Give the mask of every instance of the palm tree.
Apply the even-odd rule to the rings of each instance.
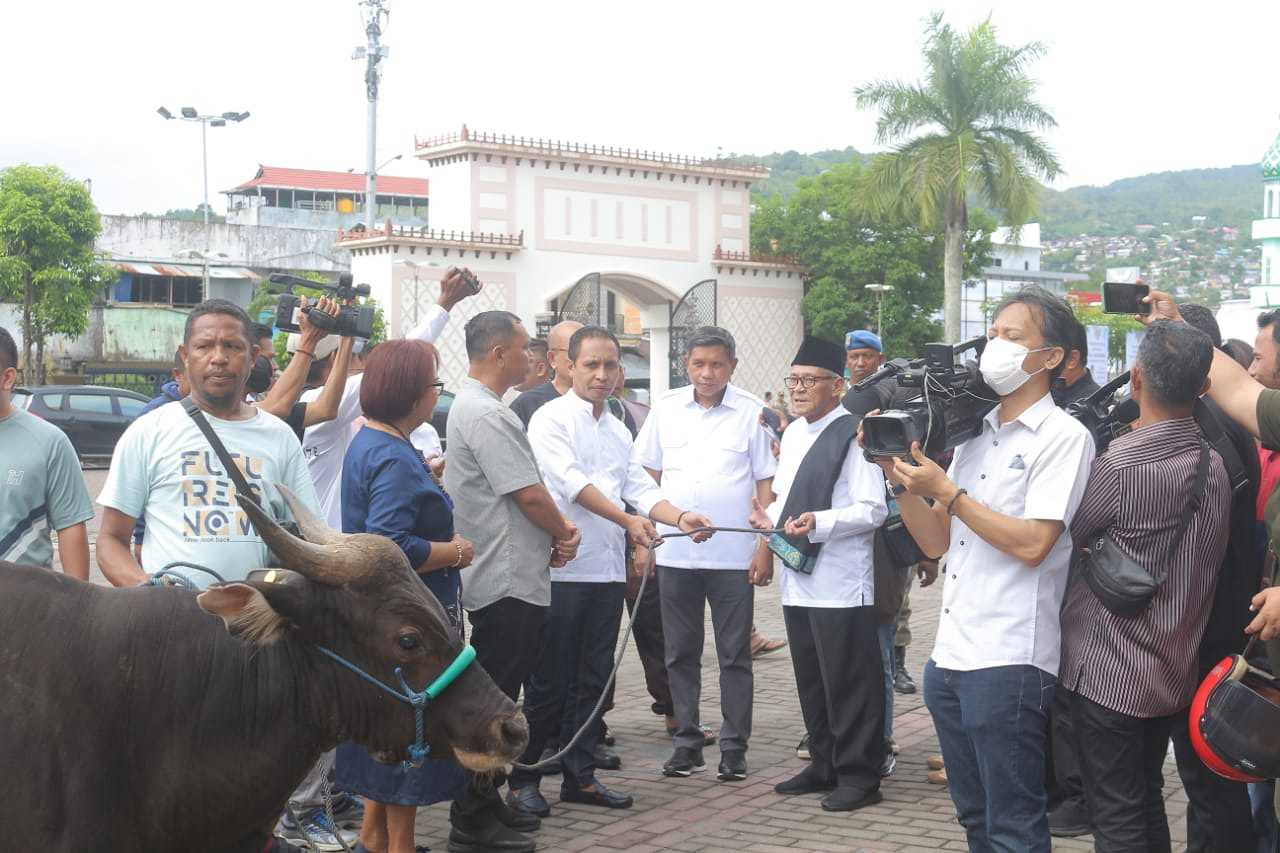
[[[925,228],[944,231],[944,331],[949,342],[959,340],[963,241],[967,225],[967,201],[971,193],[1003,214],[1004,222],[1015,230],[1036,214],[1040,186],[1037,179],[1052,180],[1062,171],[1054,153],[1035,131],[1055,127],[1057,121],[1034,98],[1035,81],[1028,74],[1028,65],[1045,52],[1038,41],[1014,48],[999,44],[990,18],[965,33],[957,33],[935,12],[927,27],[923,53],[928,73],[921,82],[876,81],[855,89],[859,108],[878,107],[877,144],[892,144],[892,150],[873,157],[867,176],[866,201],[880,212],[896,210],[917,218]]]

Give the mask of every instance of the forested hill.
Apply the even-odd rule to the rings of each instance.
[[[1164,172],[1119,180],[1104,186],[1082,186],[1060,191],[1045,189],[1039,218],[1043,239],[1060,239],[1081,234],[1096,236],[1132,233],[1137,224],[1151,224],[1158,227],[1165,222],[1186,228],[1192,216],[1205,215],[1208,225],[1229,225],[1247,230],[1250,222],[1261,213],[1261,176],[1258,164]],[[868,158],[851,147],[806,154],[793,151],[739,159],[771,167],[771,177],[754,188],[755,195],[790,194],[800,177],[816,175],[837,164]]]

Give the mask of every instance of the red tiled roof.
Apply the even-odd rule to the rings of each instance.
[[[365,175],[361,173],[338,172],[265,166],[260,165],[254,178],[226,192],[241,192],[260,187],[346,192],[363,194],[365,190]],[[377,175],[377,190],[378,194],[424,197],[428,197],[428,181],[424,179],[383,175]]]

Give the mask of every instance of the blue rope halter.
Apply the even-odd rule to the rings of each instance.
[[[397,690],[369,674],[355,664],[323,646],[315,646],[323,654],[398,700],[410,705],[415,713],[415,740],[408,749],[410,759],[404,763],[406,767],[420,767],[430,753],[424,738],[424,711],[427,704],[438,697],[475,659],[476,651],[467,644],[440,675],[421,691],[414,691],[408,686],[400,666],[394,670],[402,689]]]

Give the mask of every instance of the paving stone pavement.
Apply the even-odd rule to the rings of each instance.
[[[968,849],[945,788],[927,784],[925,759],[939,750],[921,695],[895,696],[894,735],[901,748],[896,772],[883,783],[884,802],[852,814],[823,813],[816,796],[780,797],[771,787],[804,767],[793,751],[804,731],[787,648],[755,662],[754,726],[748,756],[750,776],[742,783],[719,783],[713,772],[720,755],[714,746],[706,751],[709,772],[686,779],[667,779],[659,769],[672,750],[660,717],[652,715],[640,665],[631,642],[620,671],[615,708],[606,717],[624,765],[620,771],[598,773],[603,782],[636,797],[633,809],[618,811],[558,802],[559,777],[545,777],[541,787],[553,810],[537,835],[539,851],[601,851],[709,853],[923,853]],[[922,669],[933,644],[941,593],[939,586],[912,590],[912,643],[908,651],[908,667],[919,685]],[[1171,758],[1166,765],[1166,802],[1175,853],[1186,851],[1186,799]],[[717,667],[708,613],[702,704],[703,722],[717,727],[720,721]],[[448,834],[448,805],[441,804],[419,810],[417,841],[443,852]],[[757,592],[755,609],[757,626],[768,636],[785,637],[776,584]],[[1088,851],[1093,847],[1090,837],[1054,841],[1053,851]],[[96,496],[105,478],[105,470],[85,470],[90,495]],[[91,543],[95,537],[100,515],[90,524]],[[104,582],[95,565],[90,576],[97,582]]]

